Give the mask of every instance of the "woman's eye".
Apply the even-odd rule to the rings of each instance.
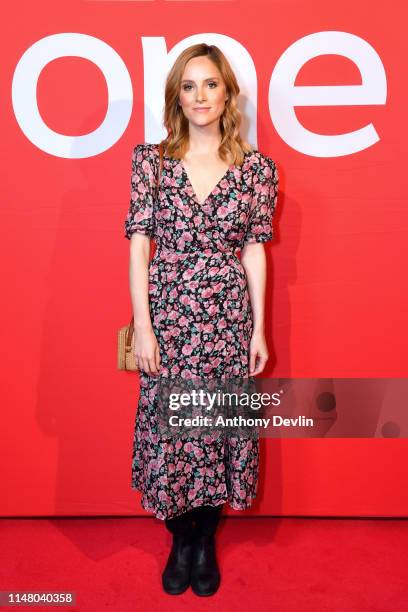
[[[187,84],[183,85],[183,91],[188,91],[192,86],[191,84]],[[210,87],[213,88],[217,87],[217,82],[210,82],[209,85],[215,87]]]

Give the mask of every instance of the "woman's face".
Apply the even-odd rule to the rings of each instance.
[[[221,115],[224,110],[227,96],[225,84],[217,67],[207,56],[199,56],[191,59],[186,65],[182,77],[179,95],[180,104],[187,119],[192,123],[198,126],[205,126],[216,121],[218,122]]]

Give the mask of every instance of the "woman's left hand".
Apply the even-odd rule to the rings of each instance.
[[[249,373],[252,377],[256,375],[263,371],[269,356],[266,342],[264,333],[260,332],[254,331],[251,340],[249,350]]]

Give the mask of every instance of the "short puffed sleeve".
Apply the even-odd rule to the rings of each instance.
[[[247,243],[260,242],[266,242],[273,239],[274,235],[273,230],[272,219],[275,212],[278,193],[278,185],[279,181],[278,172],[275,162],[269,157],[259,153],[259,161],[255,169],[253,177],[253,187],[251,203],[247,227],[243,241],[243,246]]]
[[[125,230],[124,237],[130,239],[134,232],[145,234],[153,238],[154,234],[154,203],[156,196],[156,168],[153,145],[149,144],[139,144],[133,149],[132,156],[131,181],[131,189],[130,206],[125,221]]]

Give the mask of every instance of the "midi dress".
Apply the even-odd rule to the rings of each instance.
[[[253,326],[253,320],[246,274],[237,253],[248,243],[259,242],[264,243],[273,239],[272,218],[275,212],[278,190],[278,172],[274,160],[255,149],[245,153],[242,165],[231,164],[203,203],[199,202],[181,160],[164,155],[160,185],[156,185],[159,168],[159,149],[157,144],[144,143],[134,146],[132,157],[130,205],[125,220],[125,237],[129,240],[135,231],[150,236],[156,244],[155,253],[148,266],[148,291],[151,322],[160,350],[160,375],[150,375],[140,370],[140,391],[134,427],[131,469],[131,488],[141,492],[141,506],[159,519],[169,519],[202,505],[218,506],[227,502],[233,509],[242,510],[249,508],[257,494],[259,466],[259,439],[252,436],[213,436],[209,434],[199,440],[184,433],[170,440],[160,436],[157,413],[157,389],[159,377],[180,377],[187,380],[193,377],[249,377],[249,347]]]

